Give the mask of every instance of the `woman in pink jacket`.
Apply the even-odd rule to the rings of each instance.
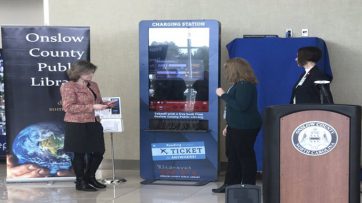
[[[97,188],[105,188],[106,186],[95,179],[95,174],[99,166],[103,159],[103,155],[105,151],[103,132],[103,128],[99,121],[95,118],[94,110],[101,110],[107,108],[107,104],[103,104],[97,83],[91,81],[97,67],[93,64],[87,61],[76,61],[67,72],[69,77],[70,82],[63,83],[60,89],[62,99],[62,103],[65,114],[64,120],[65,122],[65,128],[64,151],[75,153],[72,161],[72,165],[76,176],[76,190],[87,191],[97,191]]]

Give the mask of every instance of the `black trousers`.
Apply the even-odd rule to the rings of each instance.
[[[97,170],[103,159],[103,153],[96,152],[92,152],[90,153],[74,153],[74,157],[72,161],[72,163],[73,169],[77,179],[85,179],[94,178]]]
[[[227,169],[224,183],[228,185],[239,184],[247,184],[256,185],[256,176],[257,166],[255,153],[254,146],[259,129],[237,129],[228,127],[227,132],[225,146],[226,144],[226,155],[228,159]]]

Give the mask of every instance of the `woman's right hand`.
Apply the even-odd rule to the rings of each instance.
[[[217,88],[216,91],[217,96],[221,97],[225,92],[222,88]]]
[[[223,130],[222,135],[225,136],[227,135],[227,125]]]
[[[93,107],[94,110],[102,110],[107,108],[109,106],[102,104],[94,104]]]

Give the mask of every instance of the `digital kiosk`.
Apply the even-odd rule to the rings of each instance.
[[[195,182],[199,184],[212,181],[217,179],[218,161],[218,99],[215,92],[219,82],[220,23],[214,20],[182,20],[178,21],[167,20],[163,21],[143,21],[139,23],[140,41],[140,144],[141,177],[145,179],[144,184],[166,181],[178,181]]]

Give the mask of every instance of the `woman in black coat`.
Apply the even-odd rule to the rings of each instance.
[[[322,53],[320,49],[316,47],[303,47],[298,50],[296,61],[299,66],[304,68],[305,72],[301,75],[299,79],[294,86],[290,102],[292,104],[316,104],[327,103],[333,103],[333,100],[329,85],[331,78],[322,72],[315,64],[321,59]],[[323,84],[318,84],[318,81]]]

